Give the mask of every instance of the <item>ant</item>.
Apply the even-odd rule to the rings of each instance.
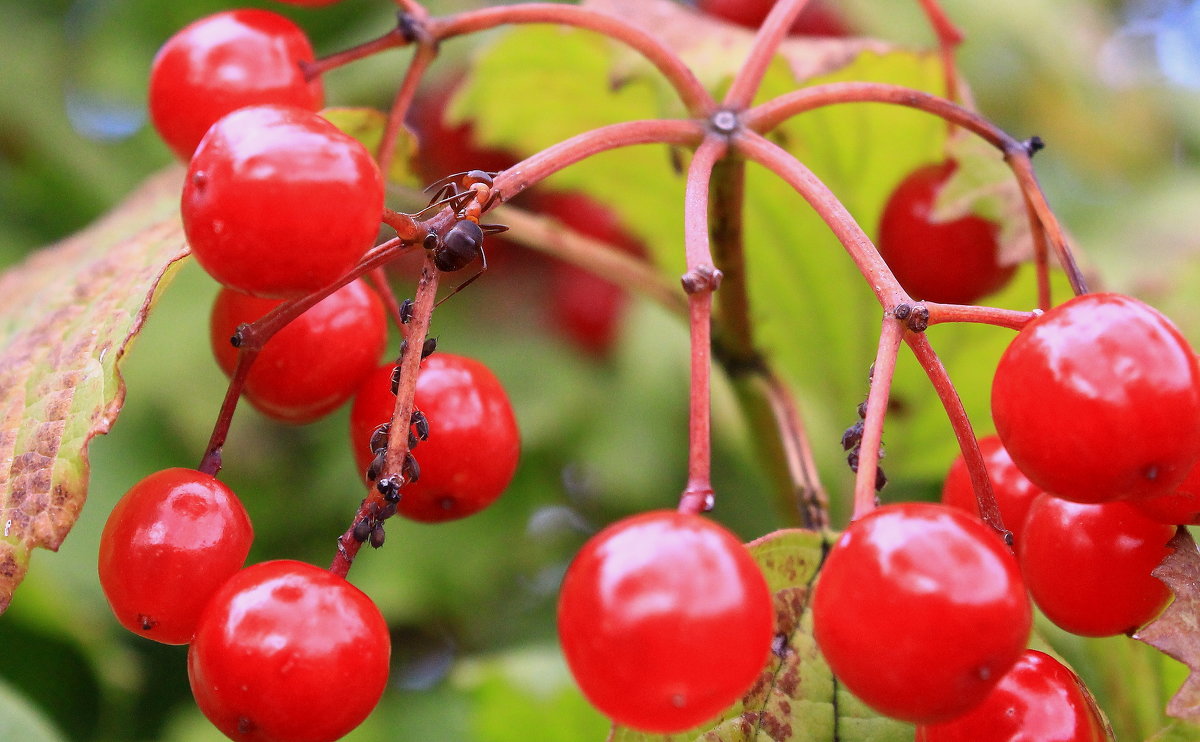
[[[506,231],[509,227],[498,224],[480,224],[478,220],[481,214],[493,205],[499,196],[492,188],[494,174],[476,169],[451,175],[436,181],[424,190],[437,189],[427,209],[441,205],[451,205],[459,214],[459,219],[442,238],[431,232],[422,245],[432,252],[435,266],[441,271],[450,272],[460,270],[478,258],[481,263],[481,269],[438,301],[439,305],[480,277],[487,269],[487,261],[483,246],[485,236]]]

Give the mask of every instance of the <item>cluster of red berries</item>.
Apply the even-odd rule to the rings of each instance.
[[[239,358],[230,339],[289,299],[307,296],[346,276],[375,242],[384,208],[383,176],[370,153],[319,115],[323,95],[319,81],[305,79],[304,64],[313,61],[312,49],[301,29],[275,12],[237,9],[198,20],[168,40],[153,63],[149,105],[155,125],[173,150],[189,163],[182,199],[183,222],[193,256],[222,285],[211,315],[212,345],[219,365],[232,377]],[[277,560],[244,567],[254,535],[239,498],[208,472],[171,468],[151,475],[133,487],[114,508],[102,535],[99,569],[101,583],[119,622],[139,634],[168,644],[188,644],[188,676],[199,708],[222,732],[234,739],[334,740],[360,724],[382,696],[390,665],[389,627],[372,600],[336,573],[297,561]],[[463,356],[422,354],[408,446],[422,445],[420,467],[412,453],[385,496],[387,504],[354,524],[354,538],[378,547],[383,541],[382,521],[396,513],[431,523],[476,513],[497,499],[514,476],[520,447],[515,418],[503,386],[485,366]],[[355,399],[350,435],[356,458],[365,470],[385,451],[396,404],[392,365],[379,366],[387,341],[387,318],[379,295],[357,278],[308,308],[267,340],[246,377],[242,394],[262,413],[281,422],[306,424]]]
[[[1078,680],[1047,656],[1031,661],[1025,647],[1030,628],[1030,598],[1057,626],[1083,636],[1130,634],[1156,616],[1171,598],[1168,589],[1150,573],[1166,556],[1177,525],[1196,524],[1200,511],[1200,370],[1195,352],[1169,320],[1148,306],[1127,296],[1100,293],[1080,295],[1028,322],[1002,356],[993,381],[992,410],[998,433],[979,442],[1002,518],[1012,531],[1013,549],[978,518],[980,510],[963,460],[955,461],[946,480],[942,504],[900,504],[881,507],[850,525],[830,553],[819,578],[813,605],[816,640],[837,675],[857,695],[882,713],[917,723],[923,740],[1000,739],[1014,718],[1050,713],[1037,697],[1051,681],[1063,689],[1053,707],[1069,733],[1049,739],[1104,740],[1110,735]]]

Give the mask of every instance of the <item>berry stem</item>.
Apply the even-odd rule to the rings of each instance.
[[[395,95],[388,116],[387,123],[376,153],[376,159],[382,172],[386,174],[390,172],[397,144],[404,129],[404,121],[421,80],[437,53],[436,44],[425,38],[424,26],[419,26],[418,46]]]
[[[759,29],[747,57],[740,67],[722,103],[724,109],[734,111],[742,111],[749,107],[762,82],[767,69],[793,22],[808,4],[808,0],[781,0],[775,3]]]
[[[422,343],[414,340],[426,338],[435,302],[439,273],[433,261],[433,253],[428,251],[417,286],[412,319],[409,323],[409,340],[399,361],[401,369],[397,390],[395,410],[392,417],[387,451],[381,479],[400,475],[403,462],[409,450],[408,436],[418,373],[421,359]],[[371,487],[346,531],[338,539],[337,551],[329,569],[333,573],[345,578],[363,542],[355,538],[355,526],[361,521],[375,517],[389,505],[377,488]]]
[[[525,3],[472,10],[440,19],[430,19],[428,27],[434,39],[440,41],[456,36],[490,29],[503,24],[530,23],[545,23],[572,26],[592,30],[627,45],[640,53],[663,74],[678,94],[689,115],[698,118],[708,117],[716,108],[716,103],[692,71],[675,52],[654,35],[620,18],[582,7],[549,3]]]
[[[1039,311],[1029,312],[974,305],[947,304],[931,302],[920,302],[929,312],[928,325],[965,322],[986,324],[1015,330],[1019,330],[1039,315]]]
[[[913,303],[896,279],[866,234],[846,208],[820,179],[788,152],[753,131],[741,130],[733,136],[733,144],[742,155],[761,164],[774,172],[797,191],[814,209],[844,246],[885,310],[899,305]]]
[[[946,98],[956,101],[960,98],[955,56],[957,48],[965,38],[961,30],[954,25],[936,0],[919,0],[937,38],[943,68]]]
[[[222,466],[221,451],[227,438],[228,432],[249,371],[260,350],[278,331],[315,304],[365,273],[381,267],[403,253],[415,247],[410,241],[394,238],[372,248],[354,269],[326,287],[305,296],[282,303],[254,322],[240,327],[237,332],[238,361],[228,387],[206,450],[197,469],[214,476],[218,473]]]
[[[381,36],[348,49],[325,56],[310,63],[300,63],[306,80],[311,81],[332,70],[390,49],[406,46],[411,41],[403,25],[398,25]]]
[[[1011,533],[1005,528],[982,454],[972,427],[962,402],[942,363],[924,333],[906,333],[905,340],[928,377],[942,403],[959,444],[976,495],[981,519],[995,530],[1011,546],[1012,540]]]
[[[784,449],[784,457],[791,480],[793,489],[786,504],[789,511],[799,513],[802,526],[811,530],[822,531],[828,527],[828,498],[820,481],[810,442],[793,394],[784,381],[772,370],[767,369],[759,376],[776,423],[778,440]]]
[[[1073,291],[1076,296],[1088,293],[1087,283],[1077,263],[1061,226],[1050,208],[1034,173],[1028,146],[1022,142],[1017,142],[1005,148],[1005,159],[1013,170],[1021,187],[1049,241],[1055,252],[1057,260],[1066,274]]]
[[[493,188],[497,203],[507,201],[554,173],[595,154],[622,147],[643,144],[659,144],[696,146],[702,141],[705,131],[703,123],[691,120],[654,119],[613,124],[585,132],[551,146],[510,167],[495,177]],[[567,8],[572,6],[555,6]]]
[[[896,362],[905,327],[902,321],[886,313],[883,322],[875,361],[872,368],[862,439],[860,445],[855,482],[852,520],[858,520],[876,508],[877,475],[884,421]]]
[[[1038,306],[1042,311],[1048,311],[1053,305],[1049,269],[1049,250],[1046,231],[1039,218],[1031,200],[1026,193],[1024,200],[1030,226],[1034,252],[1034,260],[1037,280]]]
[[[695,514],[713,509],[713,490],[711,482],[711,340],[712,294],[720,284],[722,274],[714,267],[709,245],[708,222],[709,190],[714,164],[725,154],[728,144],[724,137],[708,136],[696,150],[688,171],[685,195],[685,250],[688,270],[680,280],[688,296],[690,343],[689,443],[688,479],[678,505],[679,512]]]

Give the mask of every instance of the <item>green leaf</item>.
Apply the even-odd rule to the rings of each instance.
[[[609,742],[786,742],[887,742],[913,739],[913,726],[877,715],[837,682],[821,655],[812,636],[812,615],[809,603],[811,589],[829,542],[822,534],[801,530],[780,530],[749,543],[747,547],[762,570],[774,595],[777,637],[787,637],[777,643],[759,679],[745,696],[717,719],[694,730],[668,735],[654,735],[616,727]]]
[[[178,214],[178,196],[182,172],[175,168],[151,179],[108,216],[85,231],[43,251],[0,276],[0,409],[4,422],[0,440],[0,550],[0,610],[6,609],[27,568],[30,552],[36,545],[55,550],[73,525],[86,498],[88,473],[87,447],[92,437],[108,432],[124,401],[124,386],[119,373],[119,361],[141,327],[159,289],[169,281],[172,265],[187,253]]]
[[[5,682],[0,678],[0,739],[9,740],[19,740],[23,742],[60,742],[64,739],[42,714]]]
[[[608,722],[589,705],[572,681],[561,654],[555,646],[535,646],[498,655],[464,661],[454,672],[453,682],[472,696],[471,726],[479,742],[525,742],[599,739],[608,727]]]
[[[334,107],[321,110],[321,116],[337,126],[341,131],[357,140],[373,155],[378,152],[388,120],[387,115],[377,109],[362,107]],[[420,187],[420,180],[412,166],[412,160],[417,150],[417,139],[408,128],[404,127],[399,135],[394,155],[388,174],[388,180],[399,185]]]

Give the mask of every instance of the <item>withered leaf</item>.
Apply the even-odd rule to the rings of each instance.
[[[26,573],[32,548],[57,549],[76,520],[86,498],[88,474],[87,448],[92,437],[108,432],[123,403],[125,391],[118,367],[121,358],[144,322],[158,290],[166,283],[172,264],[188,254],[178,214],[182,169],[174,168],[153,177],[104,218],[78,234],[38,252],[0,276],[0,612],[7,609],[15,589]]]
[[[1168,545],[1175,550],[1151,573],[1169,587],[1174,596],[1173,601],[1158,618],[1134,634],[1134,638],[1150,645],[1187,665],[1190,671],[1188,678],[1167,705],[1167,712],[1170,716],[1194,722],[1200,722],[1200,551],[1189,532],[1181,527]]]

